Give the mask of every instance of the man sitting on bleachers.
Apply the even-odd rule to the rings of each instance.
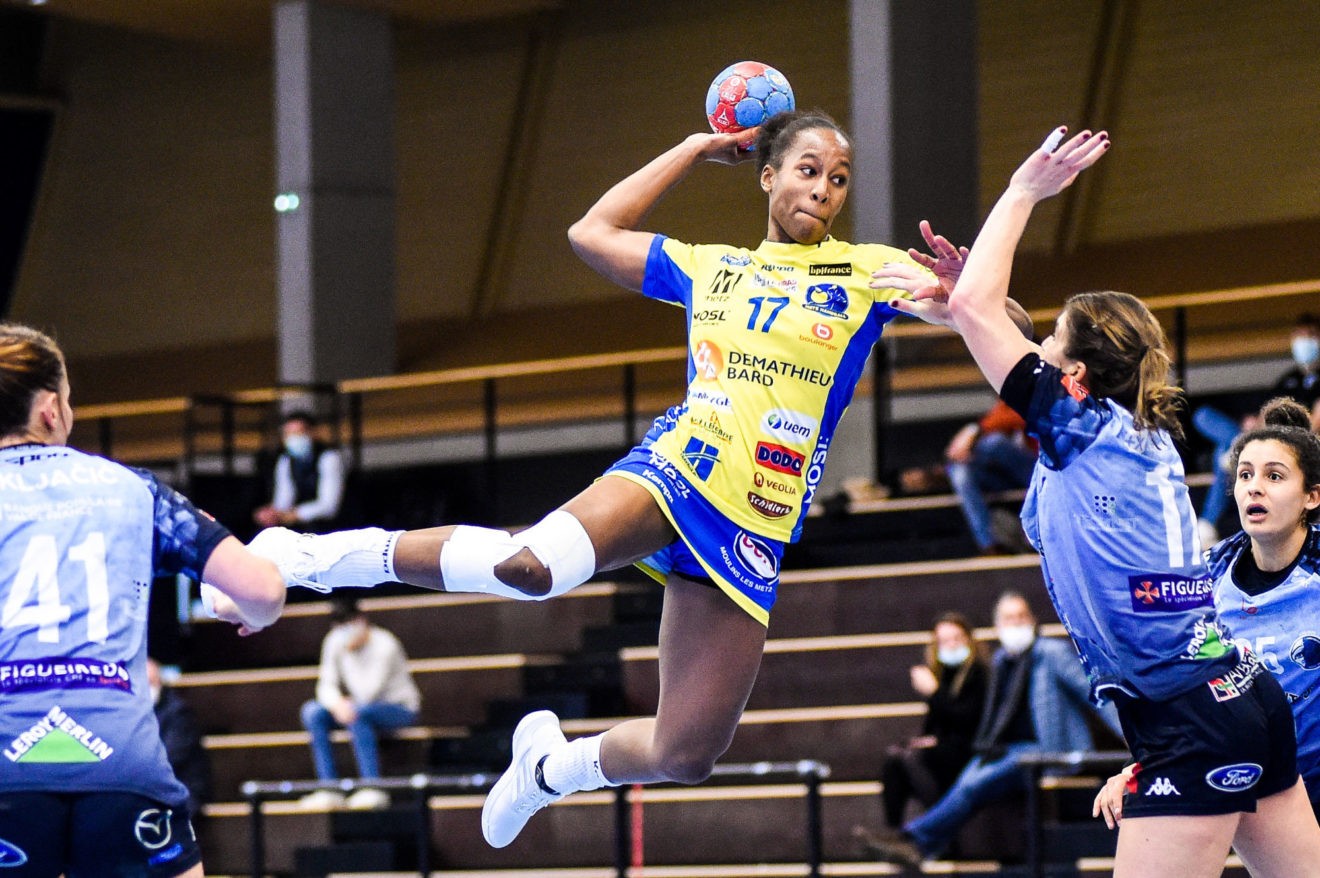
[[[1117,714],[1111,702],[1099,710],[1089,703],[1089,684],[1074,647],[1067,640],[1037,637],[1037,621],[1024,595],[1009,590],[1001,595],[995,607],[995,625],[1000,647],[993,656],[988,694],[973,747],[976,754],[943,797],[921,816],[905,824],[901,830],[873,839],[867,847],[876,858],[916,867],[925,859],[939,856],[951,845],[963,824],[981,808],[1025,790],[1026,776],[1018,761],[1029,752],[1091,750],[1094,746],[1087,715],[1092,710],[1121,738]]]
[[[309,733],[316,773],[319,780],[338,779],[330,736],[334,727],[348,728],[361,779],[379,778],[378,733],[415,724],[421,696],[412,679],[402,645],[392,633],[370,623],[354,599],[337,598],[329,615],[333,626],[323,641],[315,698],[302,705],[301,721]],[[303,798],[300,804],[307,809],[333,808],[343,804],[355,809],[373,809],[388,806],[388,795],[379,789],[363,786],[346,800],[335,790],[319,790]]]

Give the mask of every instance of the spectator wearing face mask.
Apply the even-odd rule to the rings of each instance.
[[[324,444],[318,436],[318,420],[308,411],[295,411],[285,416],[282,426],[282,449],[275,466],[273,495],[270,504],[255,511],[254,519],[261,527],[282,526],[305,532],[321,532],[333,529],[343,499],[344,479],[342,456],[339,451]]]
[[[1238,419],[1212,406],[1200,406],[1193,413],[1192,422],[1196,431],[1213,443],[1214,480],[1208,491],[1198,517],[1198,531],[1203,548],[1208,548],[1217,541],[1219,520],[1227,508],[1232,495],[1233,475],[1224,465],[1234,441],[1243,432],[1262,426],[1258,413],[1259,404],[1266,399],[1280,397],[1291,398],[1310,412],[1312,430],[1320,433],[1320,409],[1315,405],[1320,396],[1320,319],[1308,312],[1298,316],[1290,335],[1290,351],[1294,365],[1280,376],[1264,397],[1253,401],[1250,413]]]
[[[308,730],[317,779],[325,781],[338,779],[330,735],[334,729],[343,727],[349,730],[360,779],[379,778],[378,734],[416,723],[421,697],[409,673],[405,652],[395,635],[369,622],[365,614],[352,599],[335,600],[331,612],[332,629],[323,640],[315,698],[302,706],[301,723]],[[304,797],[299,804],[310,810],[339,807],[369,809],[385,807],[390,799],[383,791],[363,786],[346,799],[334,790],[321,790]]]
[[[960,613],[950,612],[939,615],[934,624],[924,663],[912,666],[910,672],[912,688],[925,700],[928,709],[919,735],[909,740],[905,746],[890,748],[881,772],[882,794],[886,822],[892,829],[901,826],[905,808],[914,797],[928,808],[947,790],[972,756],[972,742],[984,706],[988,674],[984,656],[974,638],[970,623]]]
[[[895,832],[869,840],[868,849],[877,858],[912,866],[945,852],[965,822],[982,808],[1025,790],[1026,776],[1018,765],[1025,754],[1040,751],[1091,750],[1094,745],[1086,715],[1093,710],[1121,738],[1117,714],[1111,701],[1098,710],[1089,701],[1089,684],[1076,651],[1067,640],[1037,637],[1037,621],[1024,595],[1009,590],[1001,595],[995,607],[995,627],[1000,646],[992,658],[987,696],[973,744],[975,754],[944,795],[930,809]]]

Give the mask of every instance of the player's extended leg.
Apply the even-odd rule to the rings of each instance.
[[[1242,815],[1233,843],[1234,848],[1245,863],[1253,878],[1313,878],[1320,875],[1320,831],[1301,779],[1294,786],[1282,792],[1257,800],[1257,812]]]
[[[1125,817],[1119,827],[1114,878],[1165,878],[1175,875],[1185,878],[1216,878],[1221,874],[1241,814],[1233,813],[1224,815],[1189,816]]]
[[[601,735],[565,741],[554,714],[543,710],[523,718],[514,734],[512,765],[492,790],[483,809],[483,832],[488,842],[499,848],[511,843],[534,812],[572,792],[610,785],[667,781],[694,783],[705,780],[716,760],[730,744],[757,674],[767,630],[717,589],[671,575],[666,588],[660,635],[660,693],[657,717],[624,722]]]
[[[539,600],[557,596],[584,582],[597,570],[613,569],[643,558],[670,543],[676,534],[648,491],[624,479],[606,476],[533,526],[515,534],[489,527],[451,526],[396,533],[374,528],[320,535],[302,535],[280,528],[265,529],[250,545],[252,551],[275,562],[287,582],[324,591],[342,587],[362,587],[395,580],[437,590],[484,593],[521,600]]]

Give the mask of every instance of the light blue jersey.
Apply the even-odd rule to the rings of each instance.
[[[1233,639],[1249,648],[1278,679],[1290,704],[1296,725],[1298,766],[1312,800],[1320,799],[1320,528],[1314,526],[1300,556],[1281,582],[1253,595],[1242,589],[1233,573],[1251,542],[1244,532],[1216,545],[1209,554],[1209,568],[1214,580],[1214,600],[1219,617]]]
[[[1020,362],[1006,380],[1001,395],[1027,422],[1028,432],[1039,440],[1040,454],[1021,516],[1030,542],[1040,552],[1045,582],[1059,617],[1076,644],[1097,700],[1110,688],[1161,702],[1222,676],[1225,695],[1234,685],[1238,653],[1221,633],[1213,610],[1210,580],[1202,556],[1181,461],[1170,437],[1163,431],[1137,430],[1130,412],[1111,400],[1097,400],[1062,372],[1031,353]]]
[[[229,533],[151,475],[65,447],[23,445],[0,449],[0,789],[7,791],[120,791],[137,793],[174,806],[186,802],[187,792],[170,771],[155,719],[145,671],[148,604],[153,577],[181,573],[198,579],[212,550]]]

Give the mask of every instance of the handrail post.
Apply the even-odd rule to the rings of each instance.
[[[112,426],[111,419],[107,417],[102,417],[97,420],[98,434],[98,439],[101,455],[107,457],[112,457]]]
[[[813,766],[806,774],[805,780],[806,786],[807,854],[808,875],[812,878],[820,878],[823,858],[823,840],[822,801],[820,791],[821,775],[818,767]]]
[[[220,401],[222,419],[221,424],[221,432],[223,473],[225,477],[232,477],[234,473],[234,456],[236,443],[235,438],[236,426],[235,401],[226,397]]]
[[[1029,762],[1023,768],[1027,775],[1026,804],[1027,836],[1026,855],[1028,874],[1032,878],[1040,878],[1044,875],[1042,841],[1043,828],[1041,824],[1042,818],[1039,788],[1044,766],[1035,762]]]
[[[636,442],[636,427],[637,411],[636,388],[636,369],[634,364],[628,362],[623,369],[623,398],[624,410],[623,415],[624,437],[624,449],[630,449]]]
[[[362,465],[363,441],[363,401],[361,392],[352,392],[348,398],[349,444],[353,467],[360,469]]]
[[[1177,385],[1186,389],[1188,364],[1187,359],[1187,315],[1185,306],[1180,306],[1175,309],[1174,318],[1175,328],[1174,326],[1175,373]]]
[[[890,416],[892,368],[889,361],[890,349],[889,342],[882,336],[872,348],[872,413],[875,473],[874,480],[878,482],[884,479],[887,461],[887,438]]]
[[[431,846],[432,840],[429,801],[430,788],[424,776],[414,777],[414,785],[418,787],[418,820],[417,849],[419,874],[424,878],[428,878],[430,871]]]
[[[622,784],[614,788],[615,798],[615,861],[617,878],[627,878],[631,855],[632,842],[631,831],[631,822],[627,795],[630,788],[628,784]]]
[[[261,793],[255,789],[250,789],[248,793],[250,808],[251,838],[251,878],[264,878],[265,866],[265,853],[263,827],[263,820],[261,810]]]

